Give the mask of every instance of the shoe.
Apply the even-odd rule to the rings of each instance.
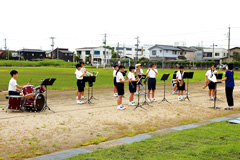
[[[135,92],[134,95],[137,95],[137,92]]]
[[[177,93],[175,92],[174,90],[172,93],[173,95]]]
[[[86,97],[84,96],[80,97],[83,99],[86,99]]]
[[[83,101],[82,100],[78,100],[77,103],[78,104],[83,104]]]
[[[233,110],[233,107],[228,107],[226,108],[224,109],[226,110]]]
[[[119,95],[116,93],[114,93],[114,97],[117,97]]]
[[[152,100],[153,102],[157,102],[155,98],[152,98]]]
[[[78,96],[76,96],[76,100],[78,100]]]
[[[148,98],[148,102],[152,102],[150,98]]]
[[[137,104],[133,101],[132,102],[133,104]]]
[[[122,110],[127,109],[123,106],[118,106],[117,109]]]
[[[130,102],[129,101],[129,106],[134,106],[135,104],[136,103]]]
[[[180,99],[183,101],[186,99],[182,98]]]
[[[178,101],[181,101],[183,99],[179,98],[178,97]]]

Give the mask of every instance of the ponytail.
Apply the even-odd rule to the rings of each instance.
[[[117,74],[121,68],[125,68],[125,66],[121,65],[118,67],[117,73],[116,71],[116,76]]]

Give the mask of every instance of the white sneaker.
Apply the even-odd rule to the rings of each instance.
[[[114,93],[114,97],[118,97],[118,94],[116,93]]]
[[[153,102],[157,102],[155,98],[152,98],[152,100]]]
[[[183,100],[179,97],[178,100],[179,101]]]
[[[122,110],[127,109],[123,106],[118,106],[117,109]]]
[[[78,100],[78,96],[76,96],[76,100]]]
[[[86,99],[86,97],[84,96],[80,97],[83,99]]]
[[[180,99],[183,101],[186,99],[182,98]]]
[[[173,95],[177,93],[175,92],[174,90],[172,93]]]
[[[150,98],[148,98],[148,102],[152,102]]]
[[[135,104],[135,102],[129,102],[129,106],[134,106]]]
[[[83,101],[82,100],[78,100],[77,103],[78,104],[83,104]]]
[[[132,102],[133,104],[137,104],[133,101]]]

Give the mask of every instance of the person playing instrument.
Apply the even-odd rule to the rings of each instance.
[[[141,70],[142,66],[141,64],[137,64],[135,65],[136,69],[135,68],[134,72],[136,76],[136,77],[141,78],[142,74],[143,76],[143,72],[142,68]],[[138,89],[140,92],[140,85],[138,85]],[[142,92],[142,94],[143,94],[143,93]]]
[[[180,66],[180,70],[178,71],[176,75],[176,79],[178,83],[177,85],[178,89],[178,99],[179,101],[183,101],[184,100],[183,96],[183,92],[185,89],[185,83],[183,78],[184,72],[184,67],[182,66]]]
[[[232,110],[234,105],[233,96],[233,90],[235,85],[234,80],[233,64],[229,63],[230,64],[227,64],[226,68],[227,70],[225,74],[225,78],[221,80],[218,81],[225,81],[225,91],[228,104],[228,107],[224,109],[227,110]]]
[[[8,90],[8,94],[10,95],[23,96],[23,95],[24,94],[19,92],[21,88],[22,89],[24,87],[26,87],[24,86],[20,86],[18,85],[16,80],[18,77],[18,72],[16,70],[12,70],[10,73],[10,74],[12,77],[9,82]],[[26,85],[29,85],[29,83]]]
[[[215,95],[215,91],[216,85],[215,83],[211,81],[208,85],[209,91],[209,100],[214,100]],[[207,84],[209,79],[213,77],[212,76],[216,73],[218,72],[215,70],[215,65],[212,65],[210,70],[207,71],[205,75],[205,82],[207,86]]]
[[[78,97],[77,104],[83,104],[83,101],[81,100],[82,96],[82,92],[84,92],[84,87],[85,87],[84,85],[83,78],[87,71],[86,69],[83,73],[81,69],[81,65],[79,64],[76,65],[77,70],[76,75],[77,80],[78,92]]]
[[[147,75],[149,76],[148,83],[148,101],[150,102],[154,101],[152,102],[156,102],[156,98],[155,100],[154,95],[156,87],[156,76],[158,73],[157,69],[156,68],[156,64],[152,63],[154,64],[151,64],[151,68],[149,68],[146,74]],[[152,99],[150,99],[150,92],[152,89]]]
[[[118,65],[114,65],[113,75],[114,79],[114,97],[118,97],[118,94],[117,91],[118,93],[117,88],[116,77],[116,73],[118,69]]]
[[[124,93],[124,83],[128,82],[130,81],[126,78],[125,80],[122,73],[124,72],[125,67],[122,65],[120,65],[116,73],[116,77],[117,89],[118,93],[117,106],[118,104],[117,109],[122,110],[126,109],[122,104],[122,100]]]
[[[134,72],[134,66],[130,66],[129,69],[128,77],[129,81],[129,89],[130,93],[129,100],[129,105],[134,106],[132,105],[136,105],[134,101],[133,102],[134,96],[135,91],[136,93],[136,82],[137,82],[139,78],[137,76],[135,79]]]
[[[177,71],[175,71],[173,77],[172,81],[173,89],[173,94],[172,92],[173,96],[175,93],[176,95],[177,83],[176,77]],[[191,94],[187,91],[187,89],[186,84],[185,86],[185,93],[189,95]]]
[[[86,99],[85,95],[84,97],[84,92],[82,92],[81,98],[84,99]],[[79,64],[80,64],[82,70],[82,67],[84,67],[84,62],[80,62]],[[78,88],[77,91],[77,95],[76,100],[78,100]],[[76,68],[75,75],[76,77],[76,72],[79,70],[77,69]],[[84,88],[85,86],[85,81],[84,83]],[[81,71],[84,72],[84,70]]]
[[[82,72],[85,72],[85,69],[87,74],[87,70],[84,66],[84,62],[80,62]],[[84,97],[84,92],[83,90],[81,97],[82,99],[86,99],[85,95]],[[83,81],[83,84],[85,88],[85,81]]]

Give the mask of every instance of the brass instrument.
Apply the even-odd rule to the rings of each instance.
[[[135,71],[136,76],[141,75],[141,72],[139,68],[136,68],[136,73]]]
[[[211,79],[210,81],[208,78],[207,83],[204,84],[203,89],[204,89],[211,83]],[[217,71],[215,71],[211,74],[213,75],[209,78],[212,78],[214,75],[215,73],[216,75]]]
[[[93,76],[93,74],[87,71],[85,75],[88,76]],[[82,72],[85,72],[87,69],[84,67],[82,67]]]
[[[183,85],[184,81],[183,76],[182,78],[179,85],[181,88]]]

